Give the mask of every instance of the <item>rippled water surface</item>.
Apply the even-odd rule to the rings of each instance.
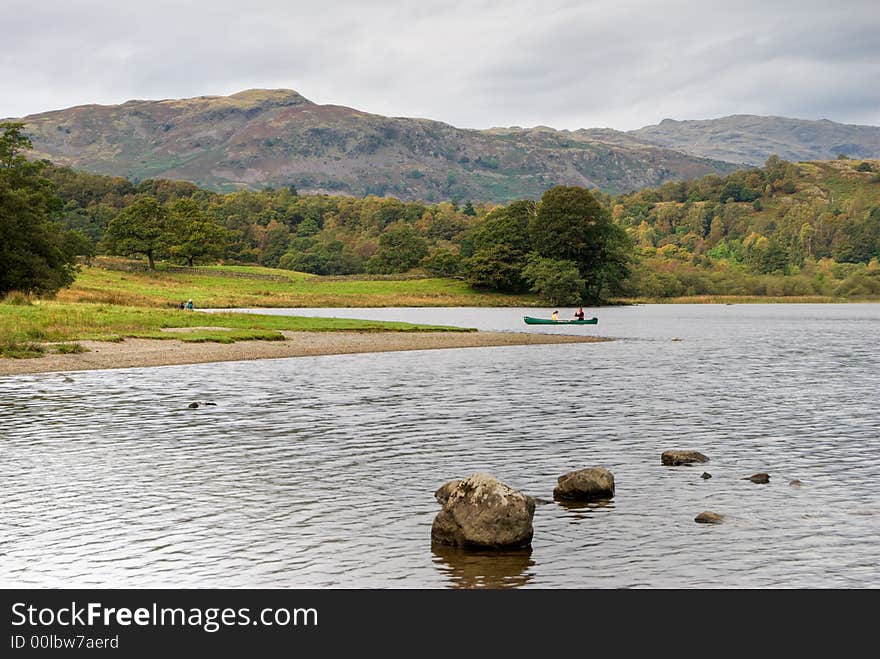
[[[518,331],[578,332],[618,337],[605,343],[383,353],[25,376],[0,377],[0,586],[333,587],[880,587],[880,383],[880,305],[672,305],[598,309],[598,327],[525,327],[521,316],[542,311],[507,309],[296,310],[289,313],[397,319]],[[430,548],[430,525],[438,509],[431,493],[445,480],[483,470],[532,495],[549,498],[558,475],[585,466],[606,466],[615,474],[617,493],[612,501],[583,507],[537,506],[532,551],[485,555]],[[707,466],[671,468],[660,466],[659,455],[667,448],[696,448],[712,457]],[[692,518],[704,509],[728,515],[721,526],[696,525]],[[740,479],[760,470],[772,474],[768,486]],[[212,401],[217,405],[188,410],[190,401]]]

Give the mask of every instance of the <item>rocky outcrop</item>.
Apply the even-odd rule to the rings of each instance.
[[[558,483],[553,492],[554,499],[560,499],[570,501],[588,501],[612,498],[615,491],[614,476],[609,470],[598,467],[593,467],[570,472],[558,477]]]
[[[709,461],[709,458],[700,452],[688,450],[667,450],[662,453],[661,458],[662,465],[672,466],[689,465],[695,463],[704,463]]]
[[[710,511],[703,511],[697,515],[693,520],[698,523],[709,524],[718,524],[724,522],[724,516]]]
[[[704,472],[701,474],[701,478],[705,480],[712,478],[712,476],[711,474],[707,472]]]
[[[434,519],[431,532],[432,541],[440,544],[461,547],[495,549],[505,549],[530,546],[533,534],[532,522],[535,508],[534,500],[507,485],[490,475],[477,473],[451,487],[442,509]]]
[[[761,472],[763,473],[756,473],[749,477],[743,478],[743,480],[748,480],[754,483],[759,484],[765,484],[769,483],[770,479],[769,474]]]

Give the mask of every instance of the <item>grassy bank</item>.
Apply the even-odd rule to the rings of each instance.
[[[535,295],[519,296],[478,292],[459,280],[434,278],[406,279],[347,277],[324,277],[261,267],[220,266],[197,268],[192,271],[180,268],[164,269],[160,266],[157,271],[127,271],[95,267],[84,267],[71,287],[60,292],[57,300],[65,302],[88,302],[140,307],[175,307],[182,300],[193,299],[197,307],[208,308],[287,307],[373,307],[418,306],[534,306],[540,303]]]
[[[310,318],[228,313],[205,313],[103,304],[42,301],[31,304],[0,304],[0,356],[13,358],[37,357],[46,352],[77,352],[77,340],[117,341],[128,338],[176,339],[191,342],[211,341],[225,343],[246,340],[284,340],[281,331],[368,331],[385,332],[462,331],[458,328],[394,322],[328,318]]]
[[[754,296],[732,295],[698,295],[661,298],[628,298],[619,301],[625,304],[777,304],[784,303],[789,304],[842,303],[865,302],[877,302],[877,299],[851,299],[828,296]]]

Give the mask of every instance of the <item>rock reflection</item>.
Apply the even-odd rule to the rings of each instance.
[[[564,500],[557,500],[556,503],[561,507],[570,513],[570,517],[577,519],[589,519],[590,513],[601,512],[605,509],[610,510],[614,508],[614,501],[611,499],[600,499],[588,502]]]
[[[435,566],[449,581],[450,587],[457,589],[478,589],[482,588],[495,589],[517,588],[529,583],[535,575],[531,569],[535,564],[531,557],[531,548],[515,550],[493,551],[465,550],[434,543],[431,547]]]

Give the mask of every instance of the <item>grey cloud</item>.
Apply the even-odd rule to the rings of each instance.
[[[544,124],[564,128],[607,126],[628,130],[665,118],[705,118],[737,113],[770,114],[880,124],[880,15],[873,0],[838,2],[687,1],[667,2],[594,0],[590,2],[515,0],[504,2],[479,1],[301,2],[258,0],[252,2],[157,0],[147,4],[97,0],[25,2],[12,0],[5,14],[16,18],[0,54],[0,116],[16,116],[89,102],[115,103],[134,98],[162,98],[231,93],[249,87],[290,87],[317,102],[342,104],[381,114],[430,117],[465,127]]]

